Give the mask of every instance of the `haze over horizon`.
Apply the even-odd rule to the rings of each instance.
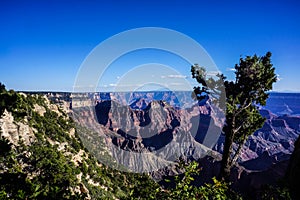
[[[1,69],[0,80],[9,89],[24,91],[72,91],[75,79],[82,63],[88,55],[97,45],[113,35],[131,29],[143,27],[160,27],[174,30],[183,33],[201,44],[216,64],[219,70],[230,79],[234,78],[232,69],[242,56],[255,54],[262,56],[268,51],[272,51],[272,61],[276,69],[279,81],[274,85],[274,91],[300,92],[300,86],[298,78],[300,71],[300,55],[300,14],[298,10],[300,3],[296,1],[253,1],[249,2],[233,1],[215,1],[211,2],[203,1],[155,1],[143,2],[134,0],[129,2],[117,1],[108,2],[94,1],[37,1],[5,0],[0,2],[0,65]],[[132,52],[113,63],[100,85],[110,91],[123,75],[133,67],[145,63],[159,63],[166,60],[181,75],[175,74],[162,75],[172,80],[180,78],[194,84],[190,72],[190,64],[169,53],[150,49],[143,51]]]

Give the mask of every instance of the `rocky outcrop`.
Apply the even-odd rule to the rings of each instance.
[[[121,136],[125,139],[123,142],[127,143],[131,141],[142,139],[143,146],[149,147],[149,149],[157,150],[165,146],[172,140],[173,136],[173,132],[176,127],[180,126],[180,119],[179,112],[175,111],[174,107],[169,107],[162,102],[153,102],[149,104],[143,109],[133,109],[127,106],[123,106],[113,101],[104,101],[97,104],[95,108],[95,112],[97,117],[98,122],[107,128]],[[115,144],[117,145],[124,146],[121,144]]]
[[[13,115],[12,117],[12,113],[8,112],[5,110],[3,114],[0,119],[0,122],[1,136],[9,140],[9,142],[16,146],[20,145],[19,144],[20,139],[21,140],[23,141],[25,145],[29,145],[33,142],[34,142],[36,138],[34,132],[36,132],[36,130],[28,125],[27,123],[28,123],[26,118],[22,121],[15,122],[17,121],[15,121]]]
[[[46,111],[45,107],[41,106],[37,104],[35,104],[34,107],[34,111],[38,113],[39,115],[44,116],[44,114]]]
[[[182,109],[172,106],[164,100],[155,101],[151,93],[146,95],[150,99],[145,99],[138,96],[133,99],[129,105],[124,105],[120,103],[121,96],[116,96],[99,95],[105,99],[95,101],[95,107],[89,106],[73,107],[72,112],[74,118],[78,123],[95,131],[96,134],[100,136],[99,140],[104,137],[108,148],[114,158],[123,165],[136,172],[148,172],[157,170],[173,163],[181,155],[195,159],[199,159],[208,154],[213,154],[211,148],[216,142],[221,131],[220,122],[211,117],[219,114],[208,104],[200,106],[196,104],[187,109]],[[94,143],[98,140],[96,135],[91,136],[87,143]],[[161,97],[170,100],[166,94],[165,94]],[[84,136],[83,141],[88,136]],[[174,99],[171,101],[176,102]],[[214,133],[216,136],[210,133]]]

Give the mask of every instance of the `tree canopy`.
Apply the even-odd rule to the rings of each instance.
[[[194,89],[195,94],[201,98],[200,93],[215,94],[216,89],[220,91],[220,96],[225,96],[225,114],[226,118],[223,132],[225,135],[225,141],[221,167],[220,177],[227,180],[230,175],[230,170],[237,160],[239,156],[243,146],[249,135],[253,134],[257,129],[261,128],[265,120],[260,114],[258,107],[266,104],[266,101],[269,95],[268,91],[272,90],[273,83],[275,83],[277,79],[274,68],[271,62],[271,53],[267,52],[265,56],[247,56],[244,58],[240,58],[239,64],[235,64],[235,80],[226,80],[225,76],[221,74],[217,75],[218,79],[206,78],[206,69],[195,64],[191,69],[192,75],[202,86],[202,88],[196,86]],[[222,81],[223,81],[225,90],[221,90]],[[237,148],[233,148],[233,143],[237,143]],[[225,95],[221,93],[225,91]]]

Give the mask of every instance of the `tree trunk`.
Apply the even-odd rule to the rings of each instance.
[[[233,134],[231,131],[228,135],[228,133],[225,133],[225,140],[223,153],[222,157],[221,166],[219,177],[221,179],[227,181],[225,182],[229,182],[230,175],[231,165],[230,166],[232,148],[233,140]]]

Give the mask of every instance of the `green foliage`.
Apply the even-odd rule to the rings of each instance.
[[[6,91],[5,85],[0,82],[0,93],[2,93]]]
[[[197,64],[193,65],[191,68],[192,77],[196,79],[199,84],[201,84],[201,88],[200,86],[194,87],[194,89],[193,98],[200,101],[210,96],[211,102],[212,100],[214,104],[219,106],[219,108],[224,109],[225,105],[224,103],[225,101],[225,91],[224,84],[225,76],[221,74],[216,74],[216,76],[212,76],[207,74],[205,67],[201,67]]]
[[[200,199],[209,199],[209,197],[213,197],[212,199],[220,200],[224,200],[227,199],[226,194],[226,193],[228,189],[228,185],[225,183],[218,181],[214,176],[213,179],[213,184],[205,184],[205,186],[201,186],[200,189]]]
[[[252,57],[248,56],[244,59],[240,58],[240,63],[235,66],[236,72],[236,81],[225,81],[226,95],[227,97],[226,102],[227,106],[226,113],[226,124],[224,127],[224,133],[227,135],[233,135],[234,142],[241,143],[250,135],[263,125],[265,119],[258,113],[258,105],[265,105],[268,94],[266,92],[272,89],[272,85],[276,80],[275,68],[273,68],[270,60],[271,54],[268,52],[265,56],[259,57],[255,55]]]
[[[1,156],[5,156],[11,151],[12,145],[13,144],[10,144],[9,140],[3,137],[1,137],[0,140],[0,156],[3,157]],[[0,131],[0,137],[1,135],[1,129]]]
[[[75,186],[76,180],[76,169],[73,163],[68,160],[62,153],[56,150],[50,144],[44,143],[38,143],[30,146],[29,150],[31,153],[28,163],[35,169],[39,169],[39,175],[31,180],[35,183],[40,186],[41,190],[41,196],[57,198],[61,198],[65,197],[70,196],[70,191],[69,193],[67,189],[70,187]]]
[[[26,174],[19,172],[12,173],[8,172],[9,173],[1,173],[0,176],[0,195],[1,199],[25,199],[30,196],[31,188],[32,185],[26,177]]]
[[[267,185],[266,187],[265,185],[261,192],[260,197],[261,200],[290,200],[292,199],[290,193],[289,189],[285,187],[277,186],[271,186]]]
[[[257,55],[240,58],[240,63],[235,65],[235,72],[236,76],[234,81],[226,81],[226,77],[222,75],[218,75],[216,80],[207,77],[205,69],[196,65],[192,67],[191,71],[194,78],[203,86],[201,90],[199,86],[194,88],[195,94],[200,97],[202,92],[210,91],[207,93],[210,94],[218,88],[220,92],[220,97],[225,96],[224,92],[220,85],[224,83],[226,95],[226,123],[223,128],[223,131],[225,135],[225,140],[224,149],[221,167],[221,176],[227,180],[228,180],[230,174],[230,170],[238,158],[243,146],[249,135],[253,134],[257,129],[261,128],[265,120],[260,114],[258,110],[258,105],[265,105],[268,97],[268,91],[272,89],[273,84],[277,78],[275,73],[275,69],[271,63],[271,54],[269,51],[265,56],[259,57]],[[238,146],[237,150],[233,153],[233,146],[234,141]]]
[[[253,56],[247,56],[245,59],[241,58],[240,63],[235,66],[235,71],[236,77],[235,81],[225,81],[226,95],[227,96],[226,103],[226,123],[223,129],[225,136],[224,150],[221,169],[221,176],[228,179],[231,168],[238,158],[242,148],[249,135],[253,134],[257,130],[262,127],[265,120],[260,114],[258,110],[258,105],[265,105],[268,97],[267,91],[271,90],[274,82],[276,82],[276,78],[275,69],[271,63],[271,54],[269,51],[265,56],[259,57],[255,55]],[[232,146],[233,142],[237,142],[238,147],[233,156],[231,154],[233,150]]]
[[[8,140],[1,137],[0,142],[0,193],[1,199],[77,199],[81,199],[86,195],[81,195],[71,194],[70,188],[74,188],[78,184],[76,175],[80,173],[71,160],[71,157],[67,156],[62,152],[57,150],[58,146],[52,145],[46,140],[47,137],[60,143],[70,141],[71,147],[76,146],[75,152],[79,150],[82,145],[75,139],[71,140],[68,134],[69,129],[74,126],[73,122],[68,120],[66,115],[63,117],[58,115],[47,107],[44,98],[39,95],[23,95],[12,91],[6,91],[4,86],[1,83],[0,88],[1,115],[5,109],[13,115],[15,120],[28,124],[36,129],[36,141],[29,146],[25,146],[20,139],[19,146],[12,147]],[[47,111],[43,117],[34,111],[34,103],[44,107]],[[24,122],[24,116],[28,118]]]
[[[198,192],[196,187],[192,184],[194,180],[194,176],[198,174],[200,170],[197,162],[193,162],[188,165],[185,166],[184,162],[182,161],[180,161],[179,166],[179,168],[184,168],[185,171],[182,178],[179,175],[175,176],[175,184],[176,184],[175,188],[171,190],[170,195],[171,198],[174,199],[195,199],[197,195]]]
[[[219,181],[214,176],[212,179],[212,183],[207,183],[199,187],[195,186],[194,177],[198,175],[200,171],[199,166],[197,162],[194,161],[187,165],[180,161],[179,167],[184,169],[184,173],[180,176],[175,176],[175,187],[166,191],[165,190],[165,194],[164,199],[186,199],[209,200],[225,200],[229,199],[236,200],[240,200],[243,198],[229,188],[229,184],[223,181]]]
[[[218,181],[214,176],[212,179],[213,183],[209,184],[205,184],[205,185],[200,187],[199,189],[198,198],[196,199],[211,200],[225,200],[229,199],[234,200],[242,200],[242,198],[240,195],[233,191],[229,188],[229,184],[223,181]]]
[[[3,114],[5,109],[13,114],[14,118],[17,121],[21,121],[19,120],[24,119],[25,116],[29,116],[31,115],[30,112],[34,103],[34,101],[32,97],[24,97],[23,95],[12,90],[8,91],[2,88],[0,92],[0,116]]]

